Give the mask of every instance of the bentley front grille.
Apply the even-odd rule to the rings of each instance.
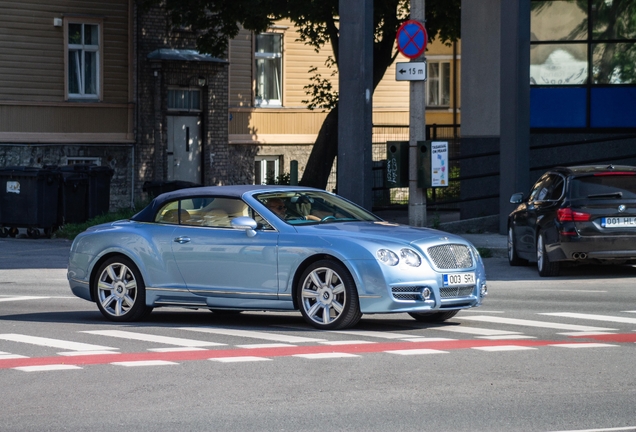
[[[464,269],[473,267],[473,261],[472,256],[468,247],[460,244],[445,244],[431,247],[426,250],[438,269]]]

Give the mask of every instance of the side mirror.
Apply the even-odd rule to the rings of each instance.
[[[510,199],[510,203],[514,204],[518,204],[522,203],[524,198],[523,193],[516,193],[512,195]]]
[[[232,228],[241,230],[245,231],[248,237],[253,237],[257,234],[256,230],[257,226],[257,222],[253,219],[249,217],[243,216],[242,217],[238,217],[231,220],[231,224]]]

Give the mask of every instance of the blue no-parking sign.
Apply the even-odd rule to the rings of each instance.
[[[396,36],[398,51],[408,58],[412,59],[420,56],[425,52],[428,37],[425,27],[419,21],[413,20],[407,20],[399,28]]]

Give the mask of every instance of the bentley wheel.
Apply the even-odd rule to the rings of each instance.
[[[558,276],[559,272],[559,262],[551,262],[548,255],[546,251],[545,244],[544,234],[540,233],[537,239],[537,264],[538,272],[540,276],[545,277]]]
[[[343,329],[355,325],[360,319],[362,315],[360,311],[357,289],[353,279],[348,270],[340,263],[330,260],[321,260],[309,266],[301,276],[297,292],[297,300],[302,315],[309,324],[319,329]]]
[[[418,321],[421,322],[433,323],[445,321],[455,316],[460,311],[456,310],[451,311],[430,313],[409,313],[409,315]]]
[[[520,258],[517,253],[516,248],[516,243],[514,237],[513,228],[509,226],[508,231],[508,236],[507,245],[509,264],[511,266],[519,266],[528,264],[527,260]]]
[[[97,276],[94,280],[94,295],[99,309],[104,316],[110,320],[119,322],[136,321],[148,314],[153,309],[145,305],[145,286],[139,270],[131,260],[123,256],[117,256],[107,260],[98,269]]]

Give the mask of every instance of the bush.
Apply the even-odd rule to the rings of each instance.
[[[75,223],[65,224],[52,233],[52,238],[63,238],[72,240],[80,233],[92,226],[124,219],[128,219],[141,210],[142,207],[138,208],[130,209],[121,209],[115,212],[104,214],[91,219],[82,223]]]

